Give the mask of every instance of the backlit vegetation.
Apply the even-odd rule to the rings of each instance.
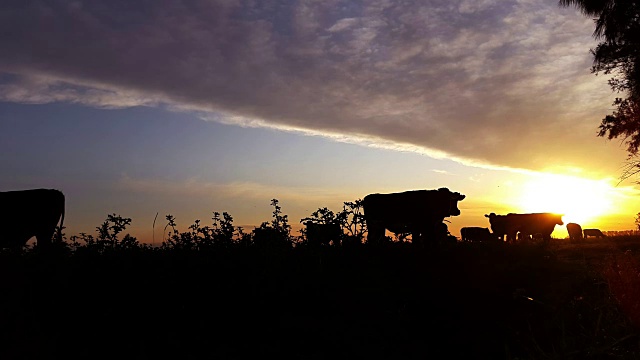
[[[630,235],[578,242],[554,239],[549,243],[448,243],[419,249],[398,238],[374,246],[365,242],[366,231],[360,200],[345,203],[339,212],[323,207],[299,221],[318,224],[339,223],[343,232],[340,245],[309,243],[305,233],[292,234],[290,221],[275,198],[270,220],[251,230],[235,227],[230,213],[213,213],[209,225],[197,220],[182,232],[173,215],[165,215],[164,238],[159,247],[139,242],[126,231],[132,220],[112,213],[92,234],[64,236],[51,253],[41,253],[36,247],[0,252],[0,272],[3,276],[0,312],[0,335],[8,345],[0,348],[1,358],[65,358],[71,356],[95,358],[134,357],[141,359],[162,358],[240,358],[289,355],[295,358],[329,358],[338,354],[352,358],[395,358],[631,359],[640,357],[638,330],[640,326],[640,236]]]

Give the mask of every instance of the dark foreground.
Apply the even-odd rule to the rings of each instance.
[[[463,358],[472,359],[640,359],[640,341],[633,323],[640,319],[640,280],[636,261],[640,245],[638,238],[617,238],[570,245],[567,240],[553,240],[550,245],[458,244],[440,248],[417,251],[407,244],[397,244],[381,249],[364,246],[348,249],[297,249],[281,252],[261,252],[246,250],[212,253],[137,251],[108,254],[0,254],[0,359],[115,358],[235,359],[272,356],[302,359],[348,358],[389,359]]]

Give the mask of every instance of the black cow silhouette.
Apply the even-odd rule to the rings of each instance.
[[[520,233],[522,239],[529,239],[531,235],[539,236],[545,241],[549,241],[552,233],[556,225],[563,225],[562,215],[550,213],[534,213],[522,214],[510,213],[506,215],[498,215],[493,213],[484,216],[489,218],[492,232],[496,235],[501,238],[505,235],[504,241],[515,241],[517,233]]]
[[[464,227],[460,229],[461,237],[461,241],[474,242],[492,241],[497,240],[497,236],[491,233],[488,228],[480,227]]]
[[[330,245],[331,243],[336,246],[339,246],[343,235],[342,229],[339,223],[335,222],[323,223],[317,223],[310,221],[305,222],[307,242],[312,246],[325,245]]]
[[[367,243],[380,243],[384,238],[386,229],[396,234],[411,233],[413,243],[418,244],[429,238],[446,240],[448,234],[447,227],[443,222],[446,217],[460,215],[460,211],[457,207],[457,202],[463,200],[466,196],[456,192],[452,192],[447,188],[441,188],[437,190],[415,190],[396,193],[382,194],[370,194],[364,197],[363,202],[364,215],[368,230]]]
[[[595,229],[585,229],[583,230],[584,238],[586,239],[590,236],[598,238],[603,238],[607,236],[600,231],[602,230],[597,229],[593,228]]]
[[[65,208],[65,197],[61,191],[53,189],[32,189],[30,190],[0,192],[0,221],[2,229],[0,231],[0,247],[7,248],[18,248],[24,246],[31,237],[36,237],[38,247],[43,248],[49,247],[59,221],[61,229],[63,227]]]
[[[566,226],[569,237],[571,241],[579,241],[583,239],[583,232],[582,228],[579,224],[575,223],[568,223]]]

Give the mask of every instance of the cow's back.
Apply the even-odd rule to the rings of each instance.
[[[427,217],[432,217],[437,216],[446,217],[449,209],[449,198],[442,193],[436,190],[414,190],[399,193],[379,194],[371,194],[366,196],[363,200],[363,207],[365,218],[372,220],[385,220],[385,222],[400,223],[408,223],[421,222]]]
[[[528,235],[542,234],[543,238],[548,239],[557,224],[562,225],[561,215],[550,213],[528,213],[524,214],[514,213],[510,213],[506,215],[498,215],[493,213],[484,216],[489,218],[492,230],[497,236],[507,235],[508,238],[513,240],[518,232]]]
[[[607,236],[603,234],[601,230],[597,229],[584,229],[583,231],[585,239],[586,238],[590,236],[598,238],[602,238]]]
[[[0,246],[5,247],[23,246],[31,237],[36,236],[39,242],[46,242],[50,240],[59,221],[64,220],[65,198],[61,191],[53,189],[34,189],[30,190],[0,192],[0,227]]]
[[[478,227],[464,227],[460,229],[461,235],[461,241],[490,241],[495,239],[496,237],[490,232],[488,228]]]
[[[509,213],[507,216],[520,231],[525,231],[531,234],[546,231],[546,230],[555,228],[555,225],[562,225],[561,215],[550,213],[539,213],[519,214]]]
[[[568,223],[566,226],[569,237],[572,240],[579,240],[583,239],[583,232],[582,228],[579,224],[575,223]]]

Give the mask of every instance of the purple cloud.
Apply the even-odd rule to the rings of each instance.
[[[353,139],[373,139],[433,150],[466,161],[543,170],[548,164],[616,169],[611,159],[620,155],[615,146],[606,147],[595,135],[598,122],[608,110],[612,98],[605,80],[589,74],[592,23],[574,10],[559,8],[556,1],[401,1],[379,0],[356,4],[350,1],[143,1],[6,1],[0,5],[0,69],[0,100],[33,103],[64,101],[107,107],[166,104],[179,108],[213,114],[225,122],[251,118],[259,125],[345,135]]]

